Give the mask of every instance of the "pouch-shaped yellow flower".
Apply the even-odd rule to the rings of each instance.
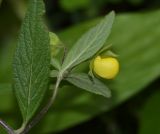
[[[93,69],[96,74],[101,77],[107,79],[111,79],[116,78],[114,77],[118,74],[119,70],[119,63],[117,59],[112,57],[107,57],[103,58],[99,56],[97,56],[94,60],[93,65]]]

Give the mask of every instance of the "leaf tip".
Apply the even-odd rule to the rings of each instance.
[[[112,14],[110,15],[115,16],[115,11],[113,9],[112,12],[111,10],[109,14]]]
[[[112,97],[111,91],[108,91],[105,97],[110,98]]]
[[[107,18],[114,20],[115,16],[115,11],[113,10],[107,14],[106,17]]]

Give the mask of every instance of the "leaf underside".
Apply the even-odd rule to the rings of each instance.
[[[77,41],[75,45],[73,45],[72,49],[71,49],[66,57],[62,66],[62,72],[77,65],[82,62],[93,56],[96,52],[102,48],[104,44],[110,33],[114,19],[114,12],[111,12],[98,24],[94,27],[92,28],[87,32]]]
[[[78,74],[74,73],[76,74],[71,74],[65,79],[74,85],[80,88],[90,92],[93,93],[100,95],[101,95],[108,98],[109,97],[111,97],[111,93],[110,91],[105,84],[104,84],[99,80],[98,79],[89,77],[87,74],[81,73],[76,73]]]

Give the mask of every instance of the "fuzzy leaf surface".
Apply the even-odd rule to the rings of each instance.
[[[44,12],[44,8],[43,1],[41,0],[30,0],[28,9],[24,20],[21,29],[17,47],[16,50],[14,58],[14,86],[15,92],[22,114],[24,123],[27,123],[31,118],[34,114],[40,104],[48,85],[49,70],[50,60],[49,41],[49,37],[48,33],[45,29],[44,25],[42,21],[42,17]]]
[[[102,21],[83,35],[82,36],[76,43],[69,52],[65,59],[63,64],[62,67],[62,72],[68,69],[73,67],[78,64],[84,61],[93,56],[96,52],[102,48],[110,33],[114,19],[114,12],[110,12]]]
[[[87,74],[83,73],[76,73],[74,74],[70,74],[66,79],[67,81],[80,88],[95,94],[101,95],[108,98],[111,96],[111,92],[110,91],[105,84],[104,85],[101,81],[94,77],[95,78],[90,78]]]

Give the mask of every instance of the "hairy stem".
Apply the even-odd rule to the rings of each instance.
[[[64,45],[63,51],[63,55],[61,64],[63,64],[64,61],[67,53],[67,49]]]
[[[1,119],[0,120],[0,125],[6,130],[8,134],[15,134],[13,129],[4,121]]]
[[[54,102],[55,98],[56,98],[60,82],[61,82],[62,78],[61,76],[57,78],[57,83],[56,81],[55,90],[54,88],[53,93],[49,101],[48,102],[42,109],[28,125],[20,132],[17,131],[17,134],[25,134],[33,127],[42,119],[47,112]]]

